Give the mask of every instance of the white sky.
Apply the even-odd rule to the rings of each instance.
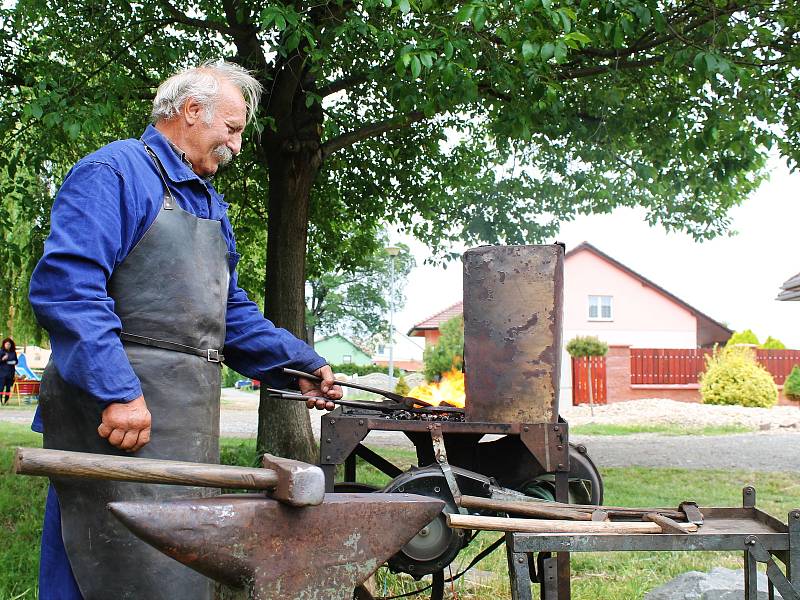
[[[800,173],[790,173],[784,163],[775,160],[772,164],[771,177],[741,206],[731,210],[732,229],[739,234],[699,243],[686,234],[666,233],[662,227],[649,227],[643,219],[643,211],[624,208],[607,215],[585,216],[563,225],[556,239],[567,244],[568,250],[586,241],[715,319],[736,330],[752,328],[762,342],[768,334],[778,338],[790,348],[800,349],[800,302],[777,302],[775,298],[782,283],[800,271]],[[399,240],[410,245],[419,265],[410,274],[406,290],[406,304],[394,318],[397,328],[405,332],[414,324],[462,299],[462,274],[460,261],[451,262],[446,268],[423,265],[423,261],[430,254],[421,242],[403,238]]]

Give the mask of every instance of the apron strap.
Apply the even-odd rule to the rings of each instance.
[[[170,191],[166,178],[164,169],[160,161],[153,150],[142,140],[140,139],[147,152],[155,164],[158,172],[161,178],[165,188],[165,192],[163,200],[163,208],[166,210],[172,210],[175,206],[175,201]]]
[[[209,362],[220,363],[224,361],[224,356],[220,349],[211,348],[205,349],[197,348],[169,341],[132,334],[125,332],[120,332],[120,339],[132,343],[143,345],[200,356],[204,358]]]

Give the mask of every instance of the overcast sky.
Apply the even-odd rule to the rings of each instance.
[[[731,211],[735,235],[699,243],[686,234],[667,233],[660,227],[650,227],[643,221],[643,211],[624,208],[607,215],[581,217],[562,226],[557,240],[566,243],[568,250],[586,241],[715,319],[736,330],[752,328],[762,341],[768,335],[779,338],[787,347],[800,349],[800,302],[776,302],[775,298],[782,283],[800,271],[800,173],[791,174],[783,163],[776,160],[771,163],[771,176],[743,205]],[[397,238],[411,246],[419,264],[410,275],[406,291],[406,304],[394,319],[398,329],[405,332],[414,324],[462,299],[462,274],[460,261],[451,263],[445,268],[422,265],[429,253],[424,245],[413,240]]]

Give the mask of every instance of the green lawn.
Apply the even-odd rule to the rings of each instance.
[[[755,431],[756,428],[740,424],[720,425],[714,425],[699,427],[689,427],[676,424],[603,424],[591,423],[583,425],[570,426],[570,433],[577,435],[627,435],[649,433],[672,436],[689,435],[722,435],[744,433]]]
[[[748,483],[757,486],[759,506],[784,521],[789,510],[800,507],[800,478],[795,474],[758,473],[739,471],[695,471],[674,469],[611,468],[602,470],[605,483],[606,503],[633,506],[676,506],[681,500],[695,500],[699,505],[734,506],[741,503],[741,488]],[[35,599],[39,536],[47,481],[41,478],[12,476],[9,471],[14,446],[38,446],[41,438],[24,427],[0,423],[0,600]],[[598,553],[594,554],[573,554],[573,599],[578,600],[632,600],[642,597],[644,592],[687,570],[708,570],[714,566],[742,568],[740,553]],[[460,579],[455,586],[462,600],[492,600],[509,597],[504,553],[498,550],[477,566],[488,576],[476,585]],[[251,465],[254,460],[254,440],[224,439],[223,444],[223,459],[226,463]],[[499,534],[487,532],[479,535],[459,557],[452,568],[461,568],[482,548],[491,543]],[[398,578],[381,569],[376,577],[380,590],[385,579],[389,593],[412,590],[418,584],[407,578]],[[378,450],[385,456],[400,466],[409,466],[415,458],[411,452],[395,450]],[[384,483],[386,478],[370,468],[359,467],[359,479],[377,485]]]

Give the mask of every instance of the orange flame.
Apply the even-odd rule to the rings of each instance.
[[[465,407],[465,391],[464,374],[456,369],[452,370],[444,374],[439,383],[433,383],[417,386],[410,390],[409,396],[428,402],[433,405],[446,404],[462,408]]]

